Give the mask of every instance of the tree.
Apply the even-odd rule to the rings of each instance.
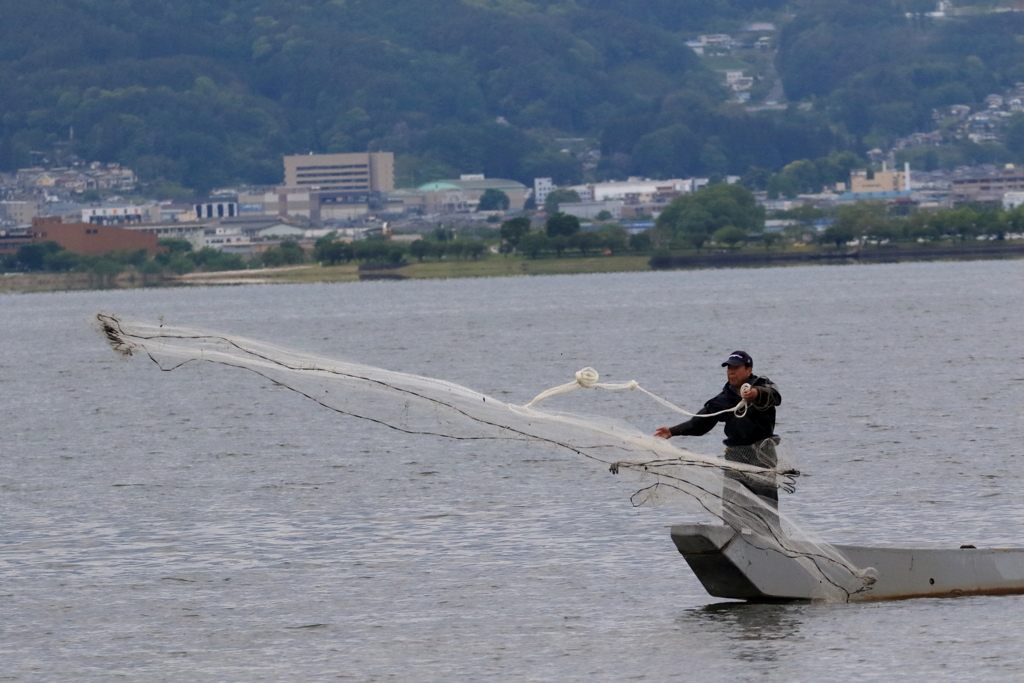
[[[347,243],[338,241],[332,241],[319,248],[319,253],[318,260],[325,265],[332,266],[337,264],[343,261],[347,263],[351,261],[354,255],[351,245]]]
[[[544,209],[549,215],[559,211],[560,204],[565,203],[578,203],[582,200],[579,195],[575,190],[567,189],[556,189],[549,193],[545,199],[544,205]]]
[[[285,240],[280,243],[279,247],[284,257],[284,263],[289,264],[298,264],[304,262],[305,258],[305,253],[301,246],[295,240]]]
[[[915,240],[935,241],[941,238],[941,232],[934,223],[934,215],[926,212],[920,212],[910,217],[908,228],[909,237]]]
[[[565,249],[569,247],[569,237],[563,234],[557,234],[549,238],[550,247],[555,250],[557,257],[561,258]]]
[[[530,259],[537,259],[540,253],[550,248],[549,239],[545,233],[541,232],[531,232],[523,237],[520,242],[520,248]]]
[[[584,257],[591,252],[596,250],[601,246],[602,240],[598,233],[594,232],[581,232],[575,233],[567,239],[569,246],[577,248]]]
[[[510,200],[507,194],[500,190],[492,188],[487,188],[479,200],[477,211],[484,211],[507,210],[510,205]]]
[[[108,286],[112,283],[116,276],[124,270],[124,265],[112,259],[102,257],[94,264],[91,269],[92,274],[97,277],[102,286]]]
[[[785,166],[779,174],[781,182],[787,189],[787,196],[793,196],[800,193],[817,193],[821,191],[823,185],[820,172],[816,164],[809,160],[805,159],[793,162]],[[794,193],[788,194],[792,189],[796,189]]]
[[[173,255],[168,261],[166,265],[167,269],[174,273],[181,275],[194,271],[196,267],[195,262],[187,255],[183,253],[179,253]]]
[[[757,204],[753,195],[747,188],[732,184],[718,184],[703,188],[695,193],[676,197],[657,219],[654,230],[656,242],[663,243],[682,240],[691,243],[699,250],[715,231],[728,226],[732,226],[747,233],[760,231],[764,224],[764,209]]]
[[[448,242],[436,241],[429,241],[430,251],[430,255],[439,260],[443,260],[446,254]]]
[[[460,259],[465,252],[465,240],[460,239],[449,242],[446,246],[447,253],[456,259]]]
[[[335,241],[337,237],[337,231],[332,231],[327,234],[317,239],[315,243],[313,252],[315,260],[320,261],[325,260],[322,253],[323,249],[324,249]]]
[[[753,191],[765,190],[772,174],[769,170],[755,166],[751,166],[748,170],[740,179],[739,183]]]
[[[45,267],[45,260],[48,255],[56,253],[63,249],[57,242],[50,241],[28,244],[22,246],[17,250],[16,257],[17,262],[26,270],[31,271],[42,271]]]
[[[1017,159],[1024,159],[1024,115],[1019,112],[1010,117],[1005,126],[1006,144],[1007,149],[1015,155]]]
[[[192,243],[187,240],[179,238],[162,238],[158,240],[158,246],[163,246],[168,248],[168,252],[172,254],[190,252],[194,249]]]
[[[969,207],[965,206],[937,214],[935,222],[939,224],[943,233],[959,237],[963,241],[975,237],[981,233],[979,226],[981,219],[980,213]]]
[[[575,216],[559,212],[550,216],[546,222],[546,232],[549,237],[553,238],[560,235],[568,237],[580,230],[580,220]]]
[[[596,232],[600,239],[600,244],[602,248],[613,253],[619,253],[627,248],[629,235],[626,229],[620,225],[616,224],[605,224]]]
[[[735,248],[738,243],[745,241],[748,237],[748,233],[744,230],[735,226],[725,226],[715,231],[713,235],[715,242],[719,243],[723,243],[727,245],[731,248]]]
[[[649,231],[644,231],[642,232],[630,235],[629,240],[629,248],[634,251],[639,252],[645,252],[650,250],[652,246],[652,241]]]
[[[285,240],[280,243],[278,247],[271,247],[264,251],[261,258],[263,265],[270,267],[277,267],[287,265],[302,263],[305,259],[305,255],[301,246],[295,240]]]
[[[431,243],[424,239],[420,239],[410,243],[410,251],[411,255],[418,259],[419,262],[423,262],[425,257],[431,253]]]
[[[389,250],[387,242],[383,240],[363,240],[352,243],[354,258],[366,262],[387,262]]]
[[[849,242],[862,237],[874,230],[887,221],[886,212],[886,206],[880,202],[859,202],[852,205],[842,206],[837,209],[834,221],[824,232],[821,239],[825,242],[834,242],[838,248]]]
[[[500,228],[500,236],[511,246],[513,250],[517,249],[522,238],[529,233],[531,226],[530,218],[525,217],[517,217],[503,222]]]
[[[770,232],[766,231],[761,236],[762,243],[764,244],[766,250],[770,250],[775,244],[782,242],[783,236],[780,232]]]
[[[839,248],[858,237],[852,225],[835,223],[824,230],[821,236],[821,241],[824,243],[834,242],[837,248]]]
[[[75,268],[81,264],[81,258],[77,253],[62,249],[62,250],[47,254],[44,258],[45,269],[49,271],[60,272],[67,272]]]
[[[767,184],[767,196],[773,200],[781,196],[791,199],[795,198],[800,191],[799,181],[796,177],[780,173],[771,176]]]
[[[879,243],[890,241],[891,242],[899,241],[904,235],[904,229],[905,220],[890,218],[871,222],[866,229],[864,234],[865,238],[875,241]]]

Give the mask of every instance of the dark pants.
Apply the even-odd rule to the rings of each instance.
[[[745,528],[761,535],[773,535],[781,530],[778,513],[778,491],[774,474],[760,474],[726,471],[727,480],[723,493],[723,520],[738,531]],[[725,460],[771,469],[776,468],[778,460],[776,450],[777,436],[748,446],[728,447],[725,453]],[[756,496],[757,500],[752,499],[749,494]]]

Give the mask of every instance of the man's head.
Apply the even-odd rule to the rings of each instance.
[[[727,373],[728,383],[732,386],[737,388],[743,385],[751,375],[753,362],[749,354],[744,351],[737,350],[732,353],[722,365],[727,368]]]

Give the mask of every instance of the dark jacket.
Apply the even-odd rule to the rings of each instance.
[[[724,443],[727,447],[748,446],[773,436],[776,417],[775,407],[781,404],[781,395],[775,386],[768,378],[751,375],[747,382],[759,390],[754,403],[748,406],[746,413],[743,417],[737,417],[730,412],[714,417],[695,417],[685,422],[670,428],[672,436],[686,435],[699,436],[706,434],[720,421],[725,421],[724,431],[726,436]],[[735,407],[741,400],[740,394],[727,383],[721,393],[705,403],[698,415],[711,414]]]

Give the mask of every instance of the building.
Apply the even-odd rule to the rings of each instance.
[[[594,202],[562,203],[559,206],[559,211],[563,213],[575,216],[582,219],[596,219],[601,213],[607,211],[610,215],[610,219],[617,220],[621,219],[623,215],[623,208],[624,202],[621,200],[609,200],[607,201]]]
[[[700,35],[697,39],[686,41],[686,45],[692,49],[699,55],[704,55],[706,51],[715,49],[727,52],[731,50],[735,43],[731,36],[727,34],[707,34],[705,35]]]
[[[1018,208],[1024,204],[1024,192],[1008,192],[1003,195],[1002,203],[1003,209],[1009,211]]]
[[[30,224],[32,220],[38,216],[41,210],[41,204],[36,201],[16,201],[12,200],[0,202],[0,218],[16,225],[26,226]]]
[[[632,177],[625,181],[614,181],[574,186],[569,188],[577,192],[582,201],[591,201],[622,200],[627,203],[666,202],[679,195],[694,192],[707,184],[709,180],[696,178],[686,179],[655,180]]]
[[[113,251],[125,250],[130,251],[146,250],[150,257],[161,250],[157,245],[157,235],[108,225],[98,225],[84,222],[64,224],[59,217],[33,219],[29,234],[33,242],[53,241],[65,249],[83,255],[98,256]]]
[[[482,174],[466,174],[457,179],[447,179],[425,184],[414,190],[398,190],[388,194],[388,204],[396,209],[400,207],[406,211],[413,211],[424,214],[438,214],[467,213],[475,210],[483,194],[490,189],[501,191],[509,198],[509,211],[522,211],[530,189],[517,181],[506,179],[488,179]]]
[[[754,22],[743,25],[740,30],[743,32],[754,32],[758,33],[769,32],[774,32],[778,29],[774,23],[766,22]]]
[[[242,193],[237,197],[236,215],[255,214],[284,217],[303,217],[316,222],[328,220],[347,220],[364,217],[370,212],[384,209],[384,195],[394,189],[394,155],[390,152],[292,155],[284,157],[285,172],[283,185],[265,192]],[[225,217],[229,217],[231,209],[228,203],[224,203]],[[214,217],[204,212],[203,217]]]
[[[131,169],[123,168],[117,163],[102,164],[94,161],[88,167],[72,168],[44,168],[38,167],[19,169],[15,178],[15,186],[23,190],[43,189],[50,190],[62,190],[70,192],[82,192],[88,190],[131,190],[136,186],[137,178]]]
[[[284,187],[323,192],[350,192],[361,194],[372,192],[387,192],[394,189],[394,155],[389,151],[368,153],[315,154],[288,156],[284,157],[285,176]]]
[[[262,229],[256,232],[255,236],[262,240],[273,239],[286,239],[299,240],[304,238],[306,232],[304,229],[281,223]]]
[[[259,215],[283,217],[303,217],[316,222],[332,220],[347,220],[364,217],[370,212],[382,209],[384,205],[384,194],[374,191],[355,192],[351,191],[321,191],[284,187],[279,187],[266,192],[240,194],[238,200],[238,215],[243,216]]]
[[[81,222],[101,225],[115,225],[147,223],[152,222],[151,210],[157,207],[121,206],[117,207],[95,207],[81,210]]]
[[[724,75],[725,81],[725,85],[734,92],[738,92],[750,89],[754,85],[755,81],[754,77],[746,76],[744,70],[724,69],[718,71]]]
[[[955,201],[973,201],[990,202],[1002,201],[1007,192],[1019,192],[1024,191],[1024,169],[1017,169],[1010,164],[1008,167],[990,174],[952,179],[951,190]]]
[[[873,177],[869,178],[867,169],[856,169],[851,171],[850,180],[850,191],[854,194],[888,192],[901,192],[910,190],[909,178],[910,179],[909,165],[906,166],[904,171],[887,171],[883,161],[883,171],[875,173]]]
[[[238,215],[238,202],[233,200],[212,200],[202,203],[196,204],[194,208],[196,219],[234,217]]]
[[[206,223],[192,222],[174,222],[170,223],[144,224],[141,226],[132,228],[133,231],[153,235],[158,239],[170,238],[187,240],[192,244],[194,249],[198,250],[206,246],[205,235],[210,226]]]
[[[905,190],[899,191],[850,192],[837,195],[827,195],[827,201],[829,205],[857,203],[863,201],[877,201],[894,204],[914,204],[913,193]],[[798,197],[803,200],[805,205],[817,206],[815,208],[825,208],[824,203],[806,201],[806,194]]]
[[[534,200],[537,208],[542,208],[544,205],[548,195],[555,189],[551,178],[534,178]]]
[[[276,216],[247,215],[241,216],[148,224],[133,226],[130,230],[152,235],[159,239],[172,238],[188,240],[196,250],[208,247],[223,251],[227,248],[248,248],[263,239],[260,235],[261,231],[281,224],[281,219]],[[299,233],[306,232],[300,228]]]

